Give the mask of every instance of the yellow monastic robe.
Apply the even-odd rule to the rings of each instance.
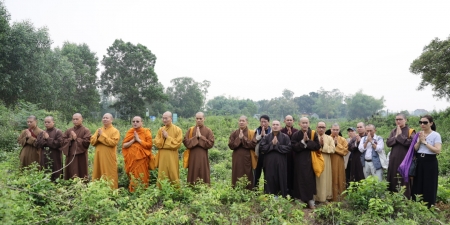
[[[91,136],[90,141],[91,145],[95,147],[95,154],[93,166],[94,166],[93,171],[92,180],[99,179],[103,176],[107,179],[109,179],[113,182],[111,187],[114,189],[118,189],[118,181],[117,158],[116,154],[117,150],[117,146],[120,138],[120,133],[116,128],[111,125],[110,127],[101,127],[102,133],[99,137],[98,130]]]
[[[174,184],[179,184],[179,159],[178,150],[181,145],[182,141],[182,130],[177,126],[173,124],[169,124],[171,125],[161,127],[158,131],[154,141],[155,146],[158,148],[158,181],[166,178],[170,180]],[[168,134],[168,138],[164,138],[162,130],[166,130]],[[158,186],[160,187],[159,181]]]
[[[342,137],[338,136],[338,143],[335,148],[335,153],[331,155],[332,177],[333,202],[334,201],[336,201],[344,199],[339,195],[346,189],[346,182],[345,165],[344,156],[348,154],[348,144],[346,139]]]
[[[335,152],[335,147],[334,140],[329,136],[325,134],[321,136],[318,133],[319,139],[323,137],[323,145],[320,150],[321,150],[324,160],[325,165],[324,170],[320,176],[316,178],[316,190],[317,192],[314,199],[319,202],[324,202],[328,199],[332,199],[333,195],[332,186],[332,171],[330,155]]]

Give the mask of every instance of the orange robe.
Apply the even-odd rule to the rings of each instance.
[[[37,127],[32,130],[32,132],[36,137],[31,136],[30,138],[26,138],[26,130],[23,130],[20,135],[18,139],[18,142],[22,149],[20,153],[20,165],[22,168],[30,165],[34,162],[39,163],[40,159],[39,150],[37,144],[37,136],[41,134],[42,130]]]
[[[93,167],[94,165],[92,177],[93,180],[102,178],[103,177],[113,182],[111,188],[116,189],[118,188],[118,181],[117,158],[117,145],[120,138],[120,134],[118,130],[111,125],[108,127],[101,127],[102,133],[99,137],[98,133],[98,129],[90,139],[90,144],[95,147],[95,153]]]
[[[179,155],[178,150],[180,147],[183,139],[182,135],[182,131],[177,125],[172,124],[168,126],[164,126],[159,129],[154,141],[156,146],[158,149],[158,155],[157,159],[158,169],[158,180],[168,179],[174,184],[179,184]],[[161,130],[166,130],[168,133],[168,137],[164,138]]]
[[[346,180],[345,167],[344,156],[348,154],[348,144],[346,139],[340,136],[338,136],[338,142],[335,148],[335,150],[334,154],[331,154],[332,178],[333,201],[343,200],[343,196],[340,196],[343,191],[345,191],[346,187]]]
[[[136,131],[142,143],[135,141],[132,145],[127,148],[122,148],[122,153],[124,157],[125,165],[125,170],[130,179],[129,191],[133,192],[137,184],[133,182],[133,179],[140,179],[143,184],[147,187],[148,186],[150,173],[149,172],[149,164],[150,158],[152,154],[152,135],[150,130],[146,128],[140,128],[136,129],[132,128],[128,130],[122,143],[126,143],[130,141],[134,138],[134,131]]]

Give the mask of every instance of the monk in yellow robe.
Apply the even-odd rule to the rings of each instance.
[[[316,129],[318,134],[319,142],[321,147],[320,150],[324,159],[325,166],[324,170],[319,177],[316,177],[316,190],[317,188],[316,194],[314,197],[315,201],[320,202],[326,202],[327,200],[331,200],[333,196],[332,185],[332,173],[331,160],[330,155],[335,152],[335,146],[332,138],[326,134],[325,135],[326,126],[325,122],[318,122]]]
[[[164,126],[159,129],[154,142],[159,151],[158,152],[158,162],[157,162],[159,170],[158,171],[158,180],[168,179],[174,184],[179,184],[179,156],[178,150],[181,145],[182,141],[182,130],[177,126],[172,123],[172,112],[165,112],[162,118]],[[160,186],[159,182],[158,184],[159,188]]]
[[[344,156],[349,153],[347,140],[344,137],[340,136],[339,137],[340,127],[338,124],[333,124],[331,131],[331,137],[333,138],[335,147],[335,152],[331,155],[332,177],[333,201],[338,201],[344,199],[341,195],[344,190],[345,192],[346,186],[346,182],[345,165]]]
[[[27,123],[28,129],[23,130],[18,138],[18,142],[22,149],[20,153],[20,168],[26,167],[30,165],[34,162],[39,163],[40,161],[40,155],[39,150],[37,144],[37,138],[43,131],[37,127],[37,118],[34,116],[29,116],[27,119]]]
[[[152,153],[152,135],[150,130],[142,127],[143,125],[142,118],[136,115],[132,120],[132,128],[128,130],[123,141],[122,152],[124,157],[125,165],[125,170],[130,179],[129,189],[132,193],[137,185],[134,181],[140,179],[143,184],[147,187],[149,182],[150,173],[149,172],[149,163]]]
[[[93,167],[94,165],[92,179],[94,180],[99,179],[103,177],[113,182],[112,183],[111,188],[116,189],[118,188],[117,154],[116,156],[117,146],[120,138],[120,134],[118,130],[112,125],[113,120],[113,116],[107,112],[102,118],[102,122],[104,126],[96,130],[96,132],[91,136],[90,140],[90,144],[95,147],[95,153]]]
[[[196,182],[201,181],[205,183],[210,184],[210,166],[208,156],[208,150],[213,147],[214,143],[214,135],[211,129],[205,126],[204,125],[205,117],[203,112],[198,112],[196,115],[196,126],[190,128],[187,132],[184,139],[183,143],[190,151],[188,162],[188,171],[187,182],[193,184]]]

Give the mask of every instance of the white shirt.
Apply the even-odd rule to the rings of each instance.
[[[364,148],[364,144],[367,138],[367,136],[364,136],[361,140],[360,144],[359,144],[358,148],[362,154],[365,150],[365,159],[368,160],[372,160],[372,151],[374,150],[378,153],[382,153],[380,152],[384,150],[384,143],[383,138],[374,134],[374,136],[371,142],[369,143],[367,143],[366,148]],[[376,149],[373,149],[372,144],[376,144]]]
[[[425,138],[427,143],[430,145],[434,146],[435,143],[440,143],[442,144],[441,138],[440,134],[434,131],[433,131]],[[418,150],[418,153],[431,154],[436,154],[428,149],[425,144],[420,143],[420,146]]]

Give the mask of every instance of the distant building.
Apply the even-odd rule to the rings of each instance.
[[[306,112],[300,114],[300,119],[301,117],[314,118],[319,119],[319,118],[318,114],[314,113],[304,113]]]
[[[417,116],[421,116],[425,115],[429,113],[427,110],[423,109],[417,109],[413,111],[412,115]]]

